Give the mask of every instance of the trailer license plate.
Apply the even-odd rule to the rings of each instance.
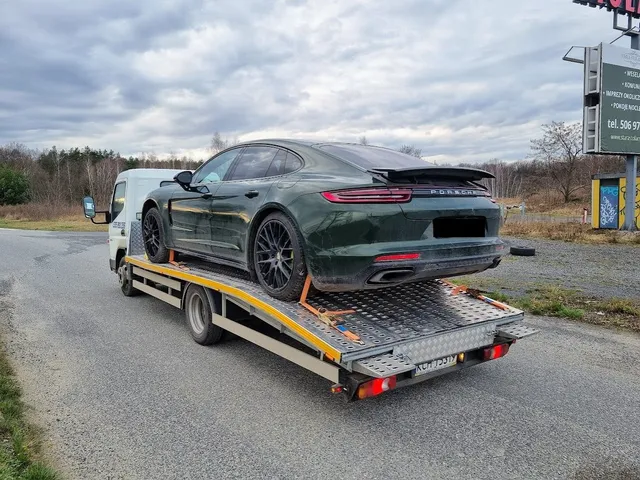
[[[414,376],[418,376],[442,369],[454,366],[457,364],[457,355],[452,355],[446,357],[435,360],[418,365],[417,366],[415,371]]]

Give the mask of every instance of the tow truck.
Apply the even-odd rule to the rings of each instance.
[[[503,357],[519,339],[534,335],[538,331],[524,324],[524,312],[485,296],[481,292],[454,284],[445,279],[401,285],[374,290],[335,293],[311,292],[310,277],[298,302],[284,302],[271,297],[245,273],[172,251],[168,264],[154,264],[145,255],[140,218],[143,190],[119,187],[123,198],[116,199],[119,183],[135,184],[138,174],[154,179],[151,183],[170,182],[171,178],[162,179],[162,172],[155,176],[146,169],[139,172],[130,169],[117,178],[111,210],[98,213],[91,197],[84,198],[85,216],[95,223],[111,223],[122,214],[123,221],[114,231],[115,236],[127,241],[117,249],[111,249],[110,265],[118,272],[121,290],[127,297],[145,293],[184,311],[188,328],[194,340],[201,345],[218,344],[233,334],[274,353],[328,380],[334,393],[343,394],[348,401],[360,400]],[[105,222],[95,222],[96,213],[105,214]],[[114,205],[121,210],[114,213]]]

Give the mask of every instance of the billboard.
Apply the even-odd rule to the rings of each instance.
[[[619,14],[628,15],[633,18],[640,18],[640,2],[637,0],[573,0],[573,3],[575,3],[587,6],[594,7],[605,8],[610,11],[614,11]]]
[[[585,94],[583,148],[584,153],[621,154],[640,154],[640,51],[600,43],[598,47],[585,49],[585,78],[584,93]]]

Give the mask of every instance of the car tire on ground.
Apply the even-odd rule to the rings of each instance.
[[[269,215],[261,222],[256,234],[253,247],[253,267],[255,271],[255,276],[262,287],[269,295],[280,300],[287,301],[298,300],[302,293],[307,274],[301,236],[291,219],[282,212],[274,212]]]
[[[128,297],[139,295],[141,292],[133,287],[132,283],[129,280],[127,273],[129,267],[123,256],[119,263],[117,274],[118,272],[119,281],[122,293]]]
[[[522,246],[513,246],[509,248],[512,255],[519,256],[535,256],[536,253],[535,248]]]
[[[218,343],[222,340],[225,331],[220,327],[212,323],[213,311],[219,312],[213,296],[207,294],[204,288],[198,285],[191,284],[188,288],[185,297],[184,306],[187,323],[193,339],[198,343],[202,345],[210,345]]]
[[[169,259],[169,251],[166,247],[164,241],[164,235],[162,219],[161,215],[157,208],[151,208],[145,215],[143,219],[142,225],[144,246],[147,257],[153,263],[166,263]]]

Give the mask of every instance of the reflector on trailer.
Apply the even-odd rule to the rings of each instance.
[[[484,360],[491,360],[503,357],[508,353],[510,345],[508,344],[501,344],[488,348],[484,350]]]
[[[381,378],[377,378],[362,384],[358,387],[357,395],[358,399],[362,399],[379,395],[387,391],[394,389],[396,386],[397,380],[395,375],[391,377]]]

